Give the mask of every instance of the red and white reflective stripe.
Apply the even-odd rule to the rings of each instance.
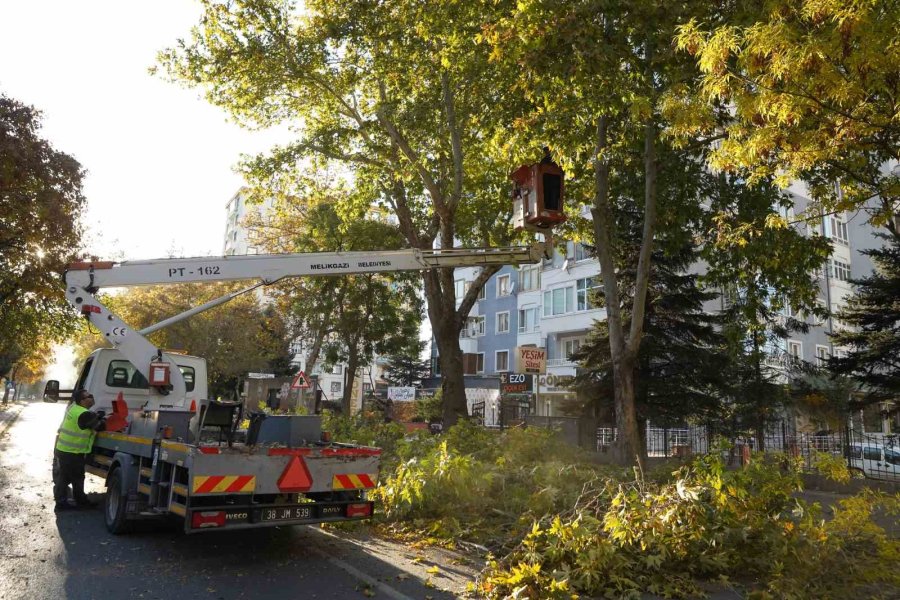
[[[201,453],[204,454],[220,454],[220,449],[216,447],[215,447],[202,446],[198,448]]]

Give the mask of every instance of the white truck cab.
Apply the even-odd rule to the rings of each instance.
[[[112,411],[112,403],[121,393],[128,407],[129,413],[141,410],[147,403],[151,394],[147,380],[141,373],[118,349],[96,349],[86,360],[73,390],[87,389],[95,398],[94,410],[103,410],[108,413]],[[208,398],[207,377],[207,367],[205,358],[174,353],[175,361],[185,381],[186,397],[183,406],[189,408],[193,401],[198,411]]]

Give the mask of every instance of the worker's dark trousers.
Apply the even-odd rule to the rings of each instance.
[[[66,502],[68,495],[68,485],[72,486],[74,500],[80,504],[88,501],[84,491],[85,465],[86,455],[76,454],[55,450],[53,474],[54,486],[54,499],[56,503]]]

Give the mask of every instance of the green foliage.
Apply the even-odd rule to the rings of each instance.
[[[412,336],[398,349],[385,357],[388,364],[384,377],[391,385],[400,386],[418,387],[424,378],[428,377],[430,373],[430,362],[421,358],[428,342],[419,340],[417,336]]]
[[[443,402],[441,390],[437,390],[433,395],[417,398],[415,404],[415,418],[420,421],[425,422],[431,422],[440,420],[442,413],[442,408]]]
[[[0,332],[0,374],[5,376],[15,363],[22,361],[21,372],[15,376],[30,374],[32,379],[37,378],[51,355],[47,350],[50,342],[62,340],[73,332],[76,316],[65,299],[60,279],[66,264],[72,261],[81,247],[81,216],[86,203],[82,192],[83,168],[74,158],[55,149],[40,136],[40,112],[0,93]]]
[[[607,483],[604,493],[581,501],[573,512],[537,520],[518,548],[501,561],[492,562],[478,587],[479,593],[490,598],[571,598],[580,595],[612,598],[639,597],[642,592],[681,598],[702,594],[699,581],[731,582],[738,578],[750,583],[753,598],[844,598],[855,593],[873,597],[888,597],[900,582],[895,562],[900,556],[900,541],[888,537],[871,519],[875,510],[897,511],[900,499],[870,492],[842,501],[834,519],[821,521],[817,505],[809,506],[793,496],[800,486],[797,474],[760,461],[741,471],[725,471],[720,458],[710,454],[681,469],[672,483]]]
[[[416,448],[391,471],[384,469],[377,493],[386,520],[398,527],[426,531],[431,537],[448,541],[459,538],[499,547],[512,544],[524,534],[532,520],[552,511],[561,511],[575,503],[586,487],[591,487],[604,470],[587,462],[576,449],[559,442],[552,432],[536,429],[512,429],[499,434],[462,421],[442,436],[419,439]]]
[[[695,56],[704,78],[697,92],[697,112],[702,114],[701,104],[708,100],[713,107],[732,106],[734,117],[725,127],[726,138],[712,156],[711,165],[718,170],[748,169],[751,181],[777,176],[783,185],[800,178],[808,182],[811,195],[825,211],[859,209],[875,196],[879,207],[874,221],[887,224],[897,213],[900,185],[897,172],[883,167],[900,156],[900,130],[897,126],[896,97],[900,70],[900,15],[895,0],[849,2],[842,0],[776,0],[764,3],[736,3],[721,22],[696,17],[681,26],[677,39],[678,47]]]
[[[845,309],[837,318],[851,327],[840,329],[833,339],[835,345],[848,347],[847,356],[830,360],[828,369],[840,376],[851,377],[862,385],[865,403],[894,398],[900,394],[900,308],[900,233],[887,236],[887,244],[881,248],[864,251],[875,262],[875,271],[869,276],[853,282],[856,288]]]

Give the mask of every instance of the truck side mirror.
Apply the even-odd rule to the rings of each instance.
[[[43,396],[43,400],[46,402],[56,402],[60,399],[59,397],[60,385],[58,380],[48,380],[46,383]]]

